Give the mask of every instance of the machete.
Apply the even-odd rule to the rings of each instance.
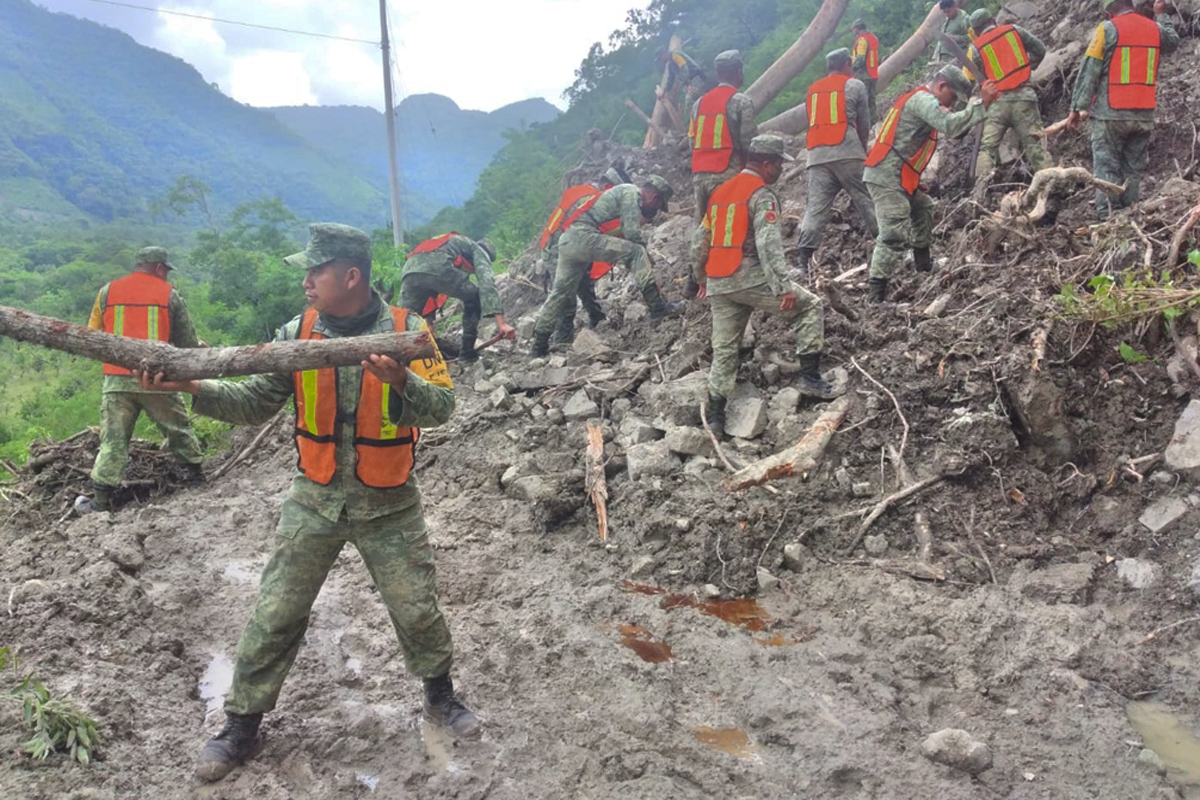
[[[968,74],[974,83],[978,83],[974,73],[979,68],[973,65],[968,58],[966,52],[947,34],[939,31],[937,38],[941,45],[954,56],[955,61],[965,70],[964,75]],[[981,147],[983,122],[975,126],[972,132],[973,139],[972,152],[968,167],[968,181],[973,184],[976,178],[976,167]]]

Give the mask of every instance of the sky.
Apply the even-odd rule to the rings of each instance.
[[[235,100],[252,106],[349,104],[382,107],[382,70],[378,46],[234,26],[211,21],[218,18],[375,41],[379,40],[378,2],[366,0],[126,0],[132,4],[199,15],[203,20],[79,0],[35,0],[39,5],[118,28],[142,44],[183,58]],[[611,31],[624,26],[627,9],[646,5],[649,0],[388,0],[397,74],[396,101],[409,94],[431,92],[449,96],[462,108],[489,111],[526,98],[541,97],[562,108],[562,91],[574,81],[574,72],[594,41],[606,42]]]

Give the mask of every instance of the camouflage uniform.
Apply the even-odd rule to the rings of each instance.
[[[129,444],[139,415],[144,412],[156,425],[165,438],[168,449],[181,463],[199,466],[203,459],[203,452],[190,423],[182,395],[142,390],[132,377],[106,374],[103,378],[100,414],[100,446],[91,474],[94,485],[111,489],[119,485],[128,460]],[[172,289],[169,296],[170,342],[174,347],[193,348],[201,346],[183,299],[177,290]],[[109,289],[108,284],[99,291],[87,325],[94,330],[104,330],[103,317]]]
[[[726,125],[733,137],[734,147],[732,159],[730,165],[725,171],[718,173],[693,173],[693,182],[695,202],[695,219],[699,222],[707,211],[709,198],[715,189],[741,171],[745,158],[746,148],[757,133],[756,111],[753,102],[744,93],[738,92],[730,97],[727,107]],[[694,122],[698,115],[700,100],[693,104],[690,119]],[[730,86],[723,82],[721,86]]]
[[[707,276],[705,269],[710,248],[710,220],[706,214],[702,225],[696,229],[692,244],[695,278],[698,283],[707,284],[706,291],[712,310],[712,360],[708,380],[709,396],[715,398],[728,398],[735,387],[740,345],[747,322],[754,310],[784,317],[792,323],[796,352],[800,356],[821,353],[824,348],[823,328],[824,320],[822,300],[795,281],[787,264],[778,219],[781,205],[772,188],[764,187],[754,192],[749,201],[749,208],[753,215],[753,235],[746,236],[741,265],[732,275],[720,278]],[[782,295],[788,292],[796,294],[795,307],[785,311],[780,308]]]
[[[876,100],[877,80],[869,77],[867,70],[867,58],[869,47],[866,39],[856,37],[852,53],[854,59],[853,63],[854,77],[864,85],[867,94],[868,120],[865,126],[868,132],[871,126],[879,119]]]
[[[401,282],[400,305],[421,315],[428,300],[441,294],[460,299],[463,304],[462,328],[464,342],[474,343],[482,315],[493,316],[503,313],[503,307],[496,287],[490,258],[483,248],[470,238],[454,233],[442,246],[432,251],[412,255],[405,263]],[[475,272],[470,272],[454,263],[459,257],[472,264]]]
[[[986,111],[980,142],[980,148],[975,167],[975,191],[978,198],[986,188],[999,161],[999,147],[1008,130],[1016,131],[1020,148],[1034,173],[1051,165],[1040,136],[1043,126],[1036,92],[1028,82],[1016,89],[1002,92]],[[1046,48],[1043,42],[1024,28],[1013,26],[1024,45],[1032,69],[1036,69],[1045,57]],[[968,52],[968,59],[975,64],[982,64],[982,57],[973,43]],[[985,31],[977,31],[977,37]]]
[[[1071,111],[1091,112],[1091,137],[1094,173],[1098,178],[1118,184],[1126,184],[1126,190],[1114,200],[1098,190],[1096,194],[1097,213],[1102,220],[1114,209],[1127,208],[1138,201],[1141,177],[1147,164],[1149,144],[1154,125],[1154,110],[1112,109],[1108,105],[1107,86],[1110,63],[1116,48],[1117,40],[1116,26],[1107,21],[1097,27],[1090,45],[1083,58],[1071,99]],[[1169,53],[1178,47],[1180,39],[1169,15],[1158,15],[1155,20],[1159,28],[1161,53]]]
[[[679,90],[681,85],[686,85],[685,103],[689,106],[709,88],[708,79],[701,67],[688,55],[679,49],[669,54],[668,66],[668,83],[664,91],[665,96],[670,97]]]
[[[576,294],[593,325],[605,317],[595,293],[595,281],[588,273],[581,278]],[[557,271],[559,252],[559,243],[563,233],[561,229],[550,236],[543,254],[544,261],[548,268],[549,285],[553,286]],[[575,303],[561,316],[552,339],[555,343],[570,343],[574,338]],[[587,199],[581,199],[571,206],[564,217],[569,218]]]
[[[808,150],[806,163],[807,195],[805,215],[801,225],[799,245],[802,250],[816,251],[836,197],[844,189],[850,197],[851,202],[873,238],[879,235],[874,205],[862,179],[867,137],[871,126],[867,91],[862,82],[852,78],[845,85],[846,114],[849,125],[842,143],[832,146],[820,146]],[[803,119],[804,130],[808,128],[808,116]]]
[[[903,261],[908,248],[928,249],[932,230],[934,202],[919,188],[910,196],[901,186],[901,157],[895,152],[914,153],[922,146],[932,129],[937,129],[942,136],[956,137],[980,122],[984,116],[982,105],[977,103],[960,112],[949,112],[942,109],[936,97],[930,92],[920,92],[909,99],[898,121],[894,141],[896,149],[890,151],[878,165],[865,167],[863,177],[875,205],[879,233],[871,259],[870,278],[889,280]]]
[[[970,43],[968,16],[961,8],[955,17],[944,19],[940,29],[941,33],[948,36],[965,51]],[[946,61],[953,60],[953,54],[944,48],[939,40],[934,53],[934,61]]]

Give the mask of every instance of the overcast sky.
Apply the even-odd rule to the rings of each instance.
[[[488,111],[519,100],[540,96],[562,108],[561,92],[574,81],[574,72],[594,41],[606,42],[611,31],[623,26],[627,9],[645,5],[648,0],[390,0],[391,28],[396,39],[394,52],[399,74],[398,96],[432,91],[450,97],[462,107]],[[378,47],[248,28],[79,0],[34,0],[51,10],[66,12],[121,29],[138,42],[185,59],[235,100],[251,105],[346,104],[382,106],[382,75]],[[379,41],[378,2],[369,0],[127,0],[135,4],[214,17]]]

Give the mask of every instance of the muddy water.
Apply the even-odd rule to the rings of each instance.
[[[1168,768],[1168,778],[1178,785],[1189,786],[1200,786],[1200,739],[1165,705],[1148,702],[1130,702],[1126,709],[1131,724],[1141,734],[1145,747],[1154,751]]]
[[[671,647],[663,642],[655,641],[652,633],[643,626],[632,624],[624,624],[617,627],[621,637],[620,644],[632,650],[644,661],[650,663],[664,663],[672,660],[673,654]]]
[[[733,728],[714,728],[702,726],[693,731],[696,740],[715,750],[726,753],[740,759],[755,759],[757,747],[750,739],[745,730]]]
[[[723,600],[701,600],[692,595],[682,594],[670,594],[664,589],[653,585],[622,581],[619,586],[624,591],[651,596],[664,595],[659,607],[667,611],[680,608],[692,608],[703,614],[716,617],[724,621],[752,631],[761,631],[772,619],[761,605],[751,598]]]
[[[214,653],[199,681],[198,689],[200,697],[206,704],[206,714],[210,714],[222,707],[224,696],[230,687],[232,682],[234,666],[231,660],[223,653]]]

